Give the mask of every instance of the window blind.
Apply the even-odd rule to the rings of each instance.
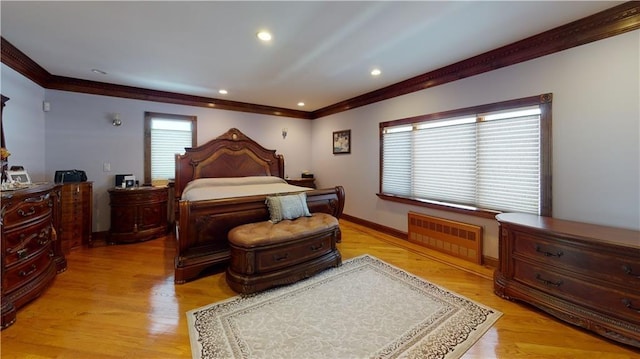
[[[152,181],[171,179],[175,177],[175,153],[184,153],[186,147],[192,147],[192,143],[191,122],[189,121],[162,119],[152,119],[151,128],[151,175]]]
[[[506,113],[478,115],[472,118],[418,122],[413,124],[382,128],[382,193],[501,211],[513,211],[540,214],[541,170],[540,110],[528,108],[512,110]]]
[[[469,204],[474,202],[475,196],[476,152],[475,146],[476,134],[475,123],[422,129],[414,131],[414,181],[413,196],[460,204]]]
[[[499,210],[531,213],[538,214],[540,201],[540,125],[539,116],[529,116],[501,120],[481,122],[478,126],[478,206]]]
[[[382,191],[388,193],[409,196],[411,195],[412,162],[411,139],[412,134],[411,127],[402,129],[387,129],[383,135],[383,149],[382,153],[383,169],[382,167],[383,174]]]

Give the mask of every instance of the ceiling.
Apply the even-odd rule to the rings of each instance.
[[[297,110],[313,111],[443,67],[618,5],[622,1],[407,1],[297,1],[293,2],[275,1],[155,1],[139,2],[117,1],[4,1],[0,2],[1,36],[53,75]],[[264,28],[274,35],[270,43],[261,43],[255,34]],[[377,78],[369,74],[374,67],[383,72]],[[227,95],[218,94],[219,89],[229,90]],[[92,69],[102,70],[107,74],[93,73]]]

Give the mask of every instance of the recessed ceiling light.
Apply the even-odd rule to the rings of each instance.
[[[90,71],[97,74],[106,75],[107,73],[107,72],[97,69],[93,69]]]
[[[270,41],[272,38],[272,34],[267,31],[261,31],[257,33],[257,37],[261,40],[267,42],[265,41]]]
[[[224,95],[228,94],[228,91],[224,89],[221,89],[217,92],[220,92],[218,93]]]
[[[381,70],[377,68],[371,71],[371,75],[374,76],[379,76],[381,74]]]
[[[306,106],[305,105],[305,103],[303,102],[298,102],[297,106],[298,105],[300,107]]]

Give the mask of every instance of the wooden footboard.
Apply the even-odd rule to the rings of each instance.
[[[239,225],[248,223],[269,220],[269,214],[264,195],[217,200],[197,201],[179,201],[179,216],[176,227],[175,283],[183,283],[201,277],[204,271],[228,263],[230,256],[227,234],[233,228]],[[334,188],[313,190],[307,192],[307,203],[311,213],[322,212],[330,214],[337,218],[341,216],[344,207],[345,195],[342,185]]]

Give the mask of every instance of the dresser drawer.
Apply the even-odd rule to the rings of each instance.
[[[166,188],[158,187],[139,187],[141,188],[129,189],[113,189],[109,191],[111,195],[110,200],[111,205],[116,206],[120,205],[124,206],[128,206],[134,203],[138,205],[148,205],[158,203],[165,203],[168,199],[168,191]]]
[[[591,277],[598,278],[627,286],[634,285],[640,289],[640,261],[637,256],[633,258],[631,254],[627,257],[620,253],[613,254],[595,250],[566,244],[560,241],[550,241],[539,237],[535,237],[522,233],[514,232],[514,257],[525,257],[552,266],[562,268],[569,268],[573,271],[585,274]]]
[[[265,272],[287,267],[319,257],[332,251],[332,237],[330,235],[311,240],[306,240],[281,247],[256,252],[256,272]]]
[[[55,264],[52,259],[53,253],[52,251],[45,251],[28,260],[23,261],[16,265],[10,268],[7,268],[4,279],[6,284],[5,291],[8,292],[20,287],[25,283],[37,277],[48,269],[48,267]]]
[[[622,287],[611,286],[603,287],[594,282],[588,282],[562,274],[552,269],[516,260],[514,279],[532,287],[536,288],[553,296],[565,299],[593,309],[600,312],[604,312],[622,319],[640,324],[640,291],[636,290],[632,292],[630,286]]]
[[[3,218],[3,222],[5,225],[5,230],[21,226],[29,222],[49,218],[52,212],[52,199],[50,193],[46,193],[44,194],[26,198],[14,204],[10,202],[14,199],[3,199],[4,204],[9,203]]]
[[[50,248],[51,228],[51,222],[46,220],[42,220],[38,222],[25,227],[18,231],[9,231],[4,234],[5,243],[4,248],[4,254],[5,266],[11,266],[16,263],[37,254],[39,252]]]

